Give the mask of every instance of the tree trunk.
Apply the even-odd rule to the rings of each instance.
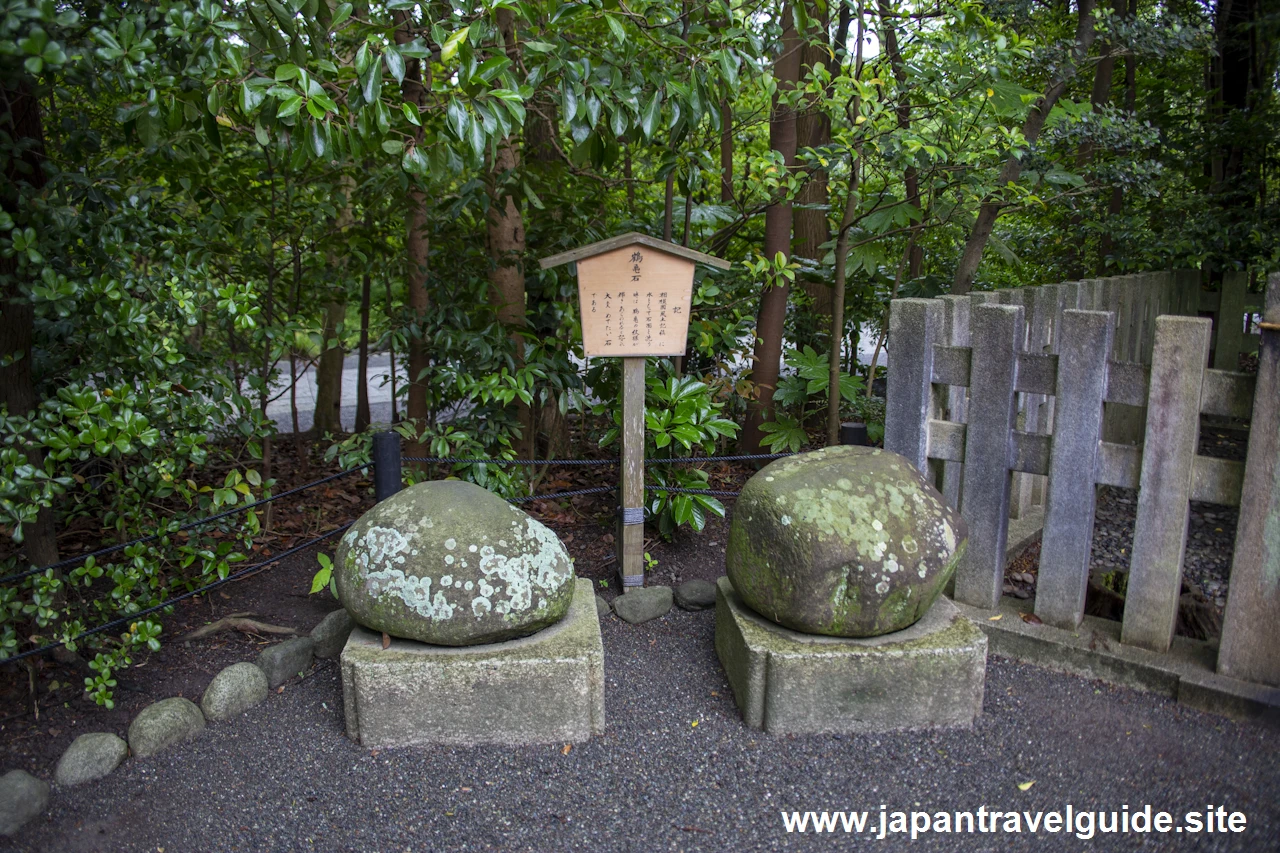
[[[297,402],[297,383],[301,377],[297,372],[296,341],[292,337],[289,342],[290,372],[291,377],[290,394],[290,403],[293,437],[293,444],[300,472],[305,476],[309,476],[310,454],[310,446],[299,428],[299,412]],[[299,313],[303,275],[302,273],[301,250],[298,238],[295,234],[291,242],[291,261],[293,281],[293,292],[291,317],[296,319]],[[304,366],[303,375],[308,367]]]
[[[316,372],[317,393],[312,432],[317,439],[327,434],[336,435],[342,434],[341,413],[342,378],[345,353],[339,335],[339,326],[345,318],[346,306],[343,302],[331,301],[326,304],[322,332],[323,347]]]
[[[780,278],[763,292],[758,310],[752,370],[753,396],[748,400],[746,425],[743,434],[743,443],[748,452],[758,452],[765,434],[760,426],[774,418],[773,397],[779,377],[789,287]],[[764,256],[771,260],[780,254],[789,259],[792,227],[792,209],[790,200],[783,198],[768,206],[765,217]],[[785,25],[774,73],[780,91],[794,90],[798,80],[801,55],[801,42],[788,7],[783,14]],[[795,110],[775,99],[769,125],[770,147],[781,154],[786,168],[794,166],[797,142]]]
[[[879,12],[886,53],[900,93],[895,108],[898,127],[904,131],[909,130],[911,122],[911,104],[907,89],[908,76],[906,64],[899,49],[896,28],[893,23],[887,0],[879,0]],[[907,279],[915,279],[921,275],[923,263],[923,247],[918,244],[918,238],[923,225],[922,214],[918,212],[909,240],[912,247],[907,268]],[[904,188],[906,202],[918,211],[922,208],[917,168],[910,164],[904,170]]]
[[[721,125],[720,146],[719,144],[721,180],[720,198],[721,204],[732,204],[734,200],[733,183],[734,171],[733,162],[734,150],[733,127],[733,112],[731,103],[728,98],[723,98],[720,104]]]
[[[1011,154],[1007,159],[996,182],[996,191],[984,200],[968,237],[954,277],[951,292],[955,294],[964,294],[969,292],[987,242],[1003,206],[999,194],[1008,184],[1017,180],[1021,174],[1022,164],[1016,155]],[[1078,0],[1078,21],[1072,57],[1061,66],[1050,82],[1044,95],[1025,119],[1022,134],[1027,144],[1032,144],[1038,139],[1048,115],[1074,76],[1081,62],[1086,56],[1095,37],[1092,16],[1095,0]]]
[[[516,369],[523,367],[524,345],[523,329],[527,324],[525,281],[523,262],[526,245],[525,229],[521,210],[509,189],[519,167],[519,141],[514,135],[503,139],[496,148],[490,179],[490,200],[486,221],[490,257],[489,296],[499,320],[508,331],[513,349]],[[519,458],[532,458],[537,445],[537,423],[531,406],[517,398],[513,403],[521,434],[514,447]],[[497,26],[507,55],[518,67],[521,53],[516,38],[514,13],[509,9],[499,8],[496,13]]]
[[[837,233],[835,252],[834,278],[828,370],[827,446],[839,445],[841,394],[839,384],[841,369],[841,348],[844,338],[845,293],[847,277],[847,259],[850,229],[856,217],[858,194],[863,161],[861,140],[855,145],[844,212]],[[861,4],[857,9],[856,47],[853,75],[854,81],[860,81],[863,64],[864,19]],[[849,24],[847,6],[841,15],[839,44],[844,45]],[[860,113],[860,97],[854,97],[852,113]],[[852,349],[856,358],[856,345]]]
[[[391,414],[390,423],[394,425],[399,423],[398,404],[398,385],[394,331],[394,327],[388,337],[389,371],[391,398]],[[386,315],[389,320],[394,317],[392,302],[392,289],[390,277],[385,280]]]
[[[371,300],[371,275],[366,271],[362,278],[362,285],[360,309],[360,328],[357,385],[357,406],[354,429],[357,434],[367,431],[371,425],[368,379],[369,335]]]
[[[1136,57],[1131,53],[1125,56],[1125,110],[1131,115],[1136,111]],[[1103,276],[1110,265],[1109,258],[1114,252],[1114,242],[1110,228],[1104,230],[1099,243],[1098,274]],[[1121,186],[1117,185],[1112,187],[1109,200],[1107,214],[1108,219],[1119,216],[1123,209],[1124,194]],[[1131,20],[1137,16],[1137,0],[1129,0],[1126,17]],[[1124,0],[1116,0],[1117,11],[1121,11],[1124,5]],[[1109,99],[1110,80],[1107,82]],[[1094,95],[1098,94],[1096,83]],[[1109,59],[1114,64],[1114,59]]]
[[[823,253],[822,246],[831,238],[827,207],[829,199],[827,171],[820,167],[811,167],[807,180],[795,199],[793,253],[813,266],[820,266]],[[830,325],[833,288],[823,281],[801,273],[801,285],[811,304],[804,323],[798,323],[796,346],[808,344],[820,350],[822,340]],[[831,122],[817,97],[809,100],[802,113],[796,117],[797,148],[816,148],[830,144]],[[823,27],[824,38],[821,43],[805,42],[801,55],[800,79],[804,78],[814,66],[830,60],[825,38],[826,24],[818,16],[818,9],[809,11]]]
[[[408,367],[407,418],[411,421],[415,435],[420,437],[428,421],[427,389],[428,355],[424,328],[430,307],[428,284],[429,241],[427,199],[419,178],[409,176],[410,187],[405,200],[406,237],[405,248],[408,264],[406,282],[411,319],[416,329],[408,337]],[[428,106],[421,62],[415,59],[408,62],[402,88],[403,99],[412,106],[422,109]],[[412,18],[408,12],[395,11],[395,38],[397,44],[410,43],[415,36]],[[406,442],[405,455],[429,456],[429,448],[420,440]],[[417,145],[423,141],[422,128],[414,128],[412,144]]]
[[[0,296],[0,406],[12,417],[32,416],[38,404],[33,371],[34,309],[28,297],[29,281],[18,276],[16,260],[0,257],[0,279],[8,282]],[[25,145],[25,157],[7,161],[4,187],[0,189],[0,200],[6,213],[19,218],[20,186],[24,184],[38,191],[44,187],[46,179],[42,164],[45,156],[44,139],[39,102],[31,93],[24,77],[14,85],[5,85],[1,91],[8,113],[0,115],[0,126],[15,144]],[[23,549],[27,561],[34,567],[45,566],[58,561],[54,509],[42,506],[34,521],[23,526]],[[28,462],[39,470],[44,468],[44,451],[31,442],[24,449]]]
[[[338,435],[343,433],[341,418],[342,379],[345,353],[339,328],[345,320],[347,288],[349,269],[347,258],[332,249],[327,254],[328,265],[336,280],[325,283],[329,289],[322,329],[322,349],[316,372],[317,394],[312,434],[318,438],[327,434]],[[338,184],[342,199],[335,218],[332,245],[341,244],[354,222],[353,207],[354,180],[345,174]]]
[[[675,181],[674,170],[668,173],[665,183],[664,198],[663,239],[668,242],[673,242],[674,185]]]

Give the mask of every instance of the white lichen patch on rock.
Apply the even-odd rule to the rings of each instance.
[[[449,646],[491,642],[527,634],[558,621],[566,613],[573,590],[573,564],[553,531],[489,492],[458,480],[418,484],[369,510],[341,540],[334,568],[339,597],[358,623],[396,636]]]
[[[516,540],[534,546],[513,554],[505,554],[488,545],[480,547],[480,570],[488,581],[498,583],[506,598],[491,604],[494,612],[505,615],[532,608],[535,590],[550,591],[562,586],[572,575],[571,567],[562,564],[563,547],[552,531],[531,517],[525,517],[523,526],[518,522],[512,522],[512,533]],[[499,541],[500,548],[506,544],[506,539]],[[545,599],[539,598],[541,605],[545,607]],[[482,587],[482,599],[487,597]]]

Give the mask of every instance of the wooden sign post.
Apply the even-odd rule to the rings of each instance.
[[[545,258],[539,263],[542,270],[576,261],[585,355],[589,357],[622,357],[622,411],[619,498],[619,530],[614,542],[624,589],[644,586],[643,535],[644,507],[644,429],[645,359],[649,356],[682,356],[685,352],[695,263],[702,262],[726,270],[731,263],[684,247],[634,232]]]

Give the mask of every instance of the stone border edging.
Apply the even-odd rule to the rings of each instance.
[[[316,658],[329,659],[338,657],[355,623],[345,609],[340,608],[327,614],[308,634],[265,647],[255,662],[238,662],[225,667],[211,679],[198,705],[182,697],[163,698],[143,708],[130,722],[127,742],[112,732],[87,732],[77,737],[59,759],[53,776],[59,787],[68,788],[107,777],[130,756],[148,757],[196,737],[204,730],[206,722],[233,718],[264,701],[272,691],[302,672],[294,669],[311,669]],[[0,778],[0,835],[9,837],[48,808],[50,784],[21,770],[12,770]]]
[[[956,602],[956,606],[988,636],[990,654],[1017,659],[1056,671],[1097,679],[1165,696],[1198,710],[1239,719],[1252,719],[1280,728],[1280,688],[1270,688],[1218,675],[1214,668],[1218,651],[1208,642],[1176,636],[1169,653],[1160,654],[1120,643],[1120,622],[1086,615],[1076,632],[1024,621],[1022,615],[1031,613],[1035,602],[1004,597],[996,610],[985,610]]]

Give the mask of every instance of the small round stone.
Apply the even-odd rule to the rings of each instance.
[[[869,447],[839,446],[777,460],[750,478],[737,501],[726,551],[727,574],[744,603],[766,618],[799,632],[842,637],[869,637],[900,631],[926,614],[961,559],[967,534],[965,522],[902,455]]]
[[[69,787],[104,778],[123,762],[128,754],[128,746],[124,740],[112,733],[96,732],[81,735],[67,748],[58,763],[55,772],[55,779],[60,786]]]
[[[699,579],[692,579],[682,583],[674,589],[674,596],[675,604],[684,610],[693,611],[707,609],[714,606],[716,601],[716,585],[708,581]]]
[[[205,726],[205,719],[199,707],[189,700],[181,697],[173,697],[155,703],[145,708],[135,717],[128,730],[128,744],[135,756],[146,757],[155,754],[172,745],[194,738],[202,732]]]
[[[618,617],[631,624],[640,624],[664,616],[671,610],[673,603],[673,592],[670,587],[659,585],[643,588],[633,588],[613,600],[613,608]]]
[[[222,720],[238,715],[266,699],[269,689],[267,675],[254,663],[242,662],[226,667],[214,677],[201,699],[201,710],[207,720]]]
[[[50,787],[48,783],[22,770],[11,770],[0,777],[0,835],[12,836],[25,824],[43,812],[48,804]]]
[[[498,642],[530,634],[558,622],[567,613],[574,590],[572,562],[557,536],[549,528],[485,489],[463,481],[436,481],[417,484],[378,504],[358,520],[342,538],[335,556],[334,573],[339,599],[359,625],[394,636],[438,645],[461,646]]]

